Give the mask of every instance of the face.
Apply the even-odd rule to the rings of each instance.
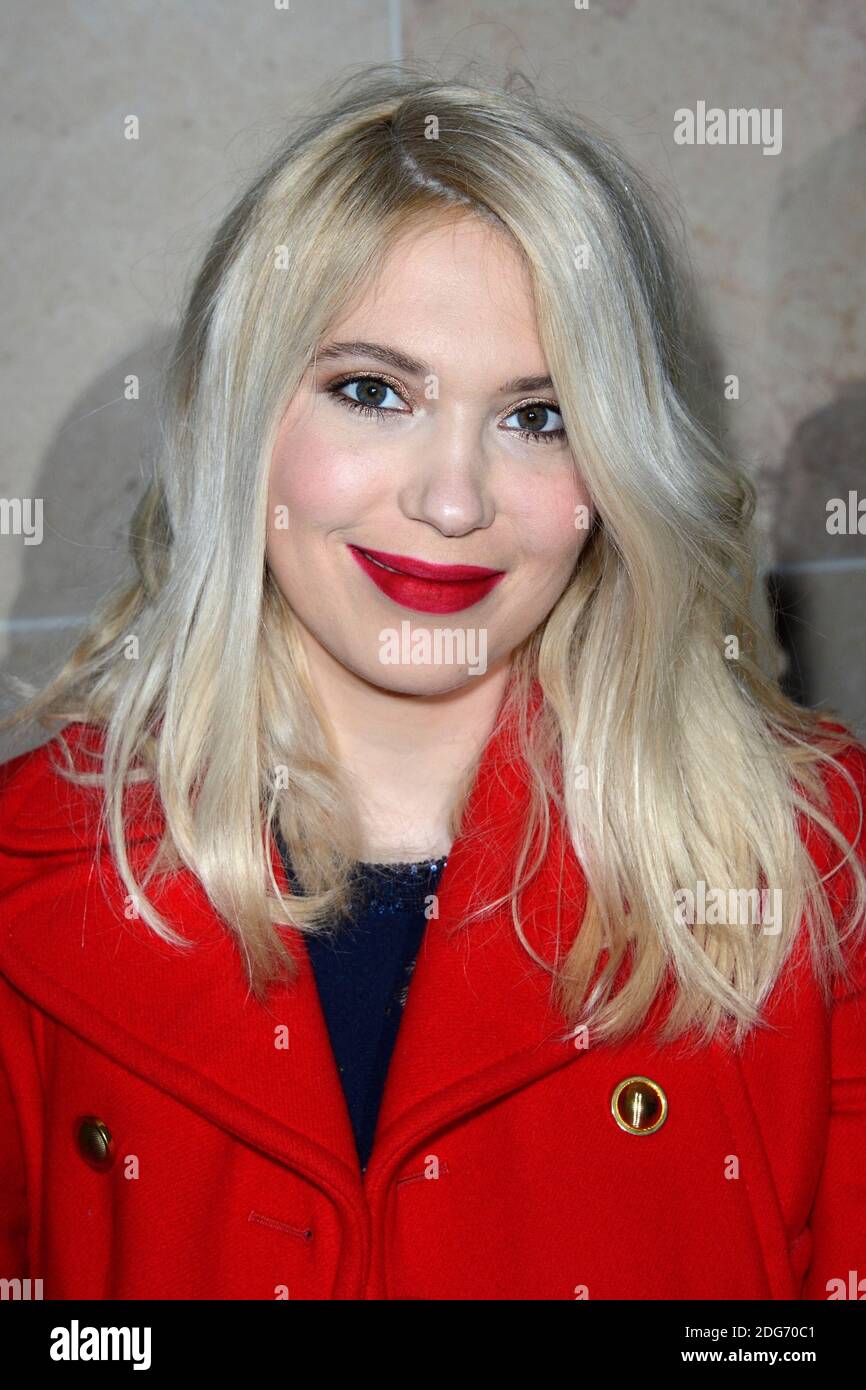
[[[404,232],[391,250],[381,274],[330,328],[282,420],[270,469],[267,557],[273,576],[296,616],[311,665],[333,663],[389,692],[441,694],[507,664],[512,652],[544,619],[564,591],[585,540],[591,505],[567,440],[538,338],[528,273],[517,250],[498,229],[463,214]]]

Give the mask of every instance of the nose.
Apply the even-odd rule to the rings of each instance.
[[[402,512],[409,518],[426,522],[447,536],[458,536],[489,527],[495,516],[489,452],[485,445],[483,423],[472,413],[439,409],[431,417],[429,430],[410,443],[411,457],[407,460],[399,497]]]

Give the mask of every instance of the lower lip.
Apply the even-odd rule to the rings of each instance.
[[[426,579],[388,570],[370,559],[362,550],[349,546],[351,553],[358,564],[386,596],[402,606],[422,612],[441,613],[455,612],[471,607],[485,597],[504,577],[504,571],[486,577],[463,580],[441,581]]]

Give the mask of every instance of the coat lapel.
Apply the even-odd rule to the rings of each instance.
[[[236,1136],[299,1168],[335,1195],[351,1198],[361,1182],[350,1121],[303,936],[290,935],[300,974],[295,984],[273,987],[264,1008],[250,996],[235,939],[220,924],[195,878],[186,869],[151,893],[160,910],[195,946],[180,953],[159,940],[138,920],[124,917],[124,900],[107,852],[103,851],[104,893],[94,866],[94,798],[54,775],[44,748],[9,765],[3,790],[0,967],[12,984],[35,1004],[130,1072],[158,1086]],[[441,1123],[580,1056],[549,1003],[550,979],[517,942],[507,905],[463,928],[466,910],[510,885],[511,857],[526,806],[529,783],[502,731],[487,741],[464,821],[439,884],[438,915],[428,922],[392,1058],[366,1184],[382,1183],[403,1154]],[[564,883],[563,951],[579,925],[585,893],[582,873],[555,817],[550,852],[522,905],[528,940],[545,959],[552,955],[559,883]],[[163,824],[137,789],[130,794],[129,835],[133,854],[152,848]],[[64,730],[71,743],[98,744],[99,730],[79,723]],[[276,846],[271,860],[279,883],[288,886]]]
[[[465,818],[466,832],[457,838],[442,875],[436,902],[439,915],[428,922],[411,982],[384,1093],[367,1181],[368,1187],[386,1174],[401,1155],[446,1122],[580,1057],[562,1016],[550,1004],[552,976],[535,964],[517,938],[508,902],[487,916],[462,924],[470,909],[509,891],[513,870],[512,860],[528,804],[529,786],[523,769],[501,736],[489,742]],[[558,953],[563,956],[579,926],[585,904],[585,881],[567,837],[554,816],[549,848],[542,868],[522,897],[520,914],[528,944],[542,959],[553,960],[557,952],[556,927],[560,886],[563,894]]]

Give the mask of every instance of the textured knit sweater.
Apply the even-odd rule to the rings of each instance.
[[[352,909],[331,928],[306,935],[306,944],[355,1136],[361,1170],[367,1168],[387,1074],[426,921],[426,897],[435,892],[448,855],[435,860],[394,864],[359,863],[355,866]],[[301,895],[284,843],[276,837],[292,892]]]

